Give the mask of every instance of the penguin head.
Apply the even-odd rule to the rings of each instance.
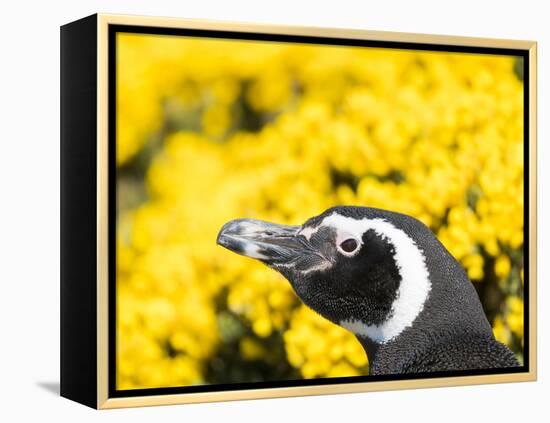
[[[298,226],[289,226],[249,219],[238,219],[226,223],[219,233],[217,243],[236,253],[259,260],[280,273],[289,281],[299,298],[309,307],[324,317],[362,337],[366,337],[376,343],[387,343],[412,324],[423,308],[431,289],[431,283],[423,249],[417,243],[417,239],[436,238],[427,227],[412,217],[388,211],[365,207],[338,206],[330,209]]]

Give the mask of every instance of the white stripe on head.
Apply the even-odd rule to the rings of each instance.
[[[392,244],[395,250],[394,258],[401,277],[401,282],[397,291],[396,298],[392,305],[389,319],[378,325],[369,325],[357,319],[341,321],[340,325],[358,335],[367,337],[379,343],[385,343],[396,337],[405,329],[410,326],[423,309],[426,300],[431,289],[431,283],[423,252],[411,238],[403,231],[384,219],[356,219],[340,215],[335,212],[325,218],[319,226],[330,226],[345,234],[349,234],[360,240],[366,231],[372,230]]]
[[[318,226],[314,226],[316,227],[307,227],[303,229],[298,233],[303,236],[308,240],[310,240],[311,236],[318,231]]]

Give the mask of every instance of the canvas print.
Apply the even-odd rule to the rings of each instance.
[[[504,55],[193,36],[118,32],[116,36],[116,255],[115,385],[117,390],[151,389],[295,381],[362,380],[378,376],[400,377],[470,371],[495,371],[518,368],[524,364],[524,67],[523,58]]]

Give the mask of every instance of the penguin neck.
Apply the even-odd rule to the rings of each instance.
[[[422,312],[411,326],[407,327],[396,337],[384,342],[380,342],[363,335],[355,335],[361,344],[367,355],[369,362],[369,371],[370,375],[383,374],[397,374],[406,373],[408,368],[423,356],[428,354],[442,344],[448,344],[464,338],[478,337],[482,338],[493,337],[491,328],[485,316],[480,313],[469,313],[463,314],[458,307],[454,311],[447,309],[446,315],[432,308],[430,312]]]
[[[370,374],[393,373],[402,373],[413,362],[439,345],[456,342],[460,339],[471,338],[494,338],[493,332],[474,287],[457,261],[435,240],[420,245],[424,251],[433,251],[426,258],[426,263],[430,273],[432,287],[422,309],[412,322],[395,336],[387,340],[377,340],[364,333],[355,333],[366,352],[370,363]]]
[[[438,339],[434,339],[423,333],[412,333],[408,331],[389,341],[382,343],[374,341],[366,337],[360,336],[356,336],[366,353],[369,363],[369,375],[388,374],[400,374],[407,373],[407,368],[431,350],[438,343]]]
[[[371,368],[376,361],[378,357],[378,353],[381,345],[384,345],[377,342],[373,341],[369,338],[364,336],[356,335],[356,337],[362,346],[366,354]]]
[[[432,338],[423,332],[415,333],[411,331],[406,332],[391,340],[383,343],[371,340],[370,338],[356,335],[364,350],[368,358],[369,364],[369,372],[371,375],[382,374],[400,374],[406,372],[405,369],[410,363],[427,352],[437,343],[437,339]]]

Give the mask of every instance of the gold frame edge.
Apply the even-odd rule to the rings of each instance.
[[[97,408],[101,408],[108,400],[108,252],[108,121],[108,20],[99,14],[97,20],[97,138],[97,241],[97,289],[96,293],[97,305]]]
[[[101,409],[256,399],[367,392],[387,390],[413,389],[533,381],[537,381],[537,283],[537,129],[537,43],[533,41],[395,32],[243,23],[223,21],[107,14],[97,14],[97,21],[97,142],[97,344],[97,408]],[[471,376],[455,376],[436,378],[289,387],[179,394],[155,395],[131,397],[109,398],[108,391],[108,180],[108,27],[112,25],[132,25],[171,28],[205,29],[272,34],[280,34],[417,43],[526,50],[529,54],[529,187],[529,302],[529,372]]]
[[[528,281],[529,303],[529,363],[530,367],[529,372],[532,376],[534,381],[537,380],[537,359],[538,355],[537,328],[537,228],[537,205],[538,201],[537,194],[537,175],[538,171],[537,154],[537,49],[537,43],[533,42],[529,49],[529,118],[528,122],[529,126],[529,184],[528,188],[529,192],[529,277]]]

